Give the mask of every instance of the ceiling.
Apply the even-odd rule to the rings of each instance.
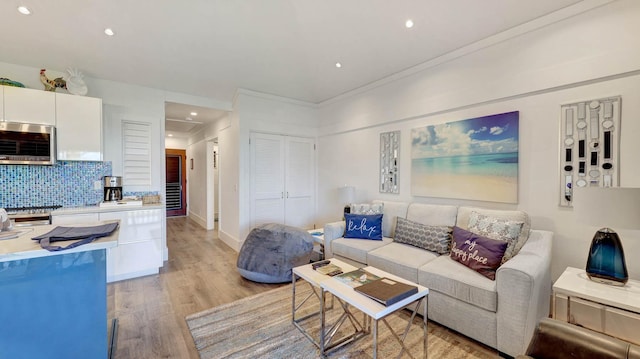
[[[236,90],[241,88],[313,103],[319,103],[402,71],[472,43],[581,1],[577,0],[310,0],[135,0],[82,1],[74,0],[5,0],[0,3],[0,42],[2,46],[0,61],[39,68],[63,70],[69,67],[77,68],[87,76],[194,95],[231,103]],[[26,5],[33,11],[30,16],[21,15],[16,9],[18,5]],[[104,34],[104,28],[112,28],[116,35],[109,37]],[[406,19],[412,19],[415,25],[411,28],[404,27]]]

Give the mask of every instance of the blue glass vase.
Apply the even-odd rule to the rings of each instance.
[[[621,242],[617,233],[609,228],[602,228],[596,232],[592,240],[586,267],[586,272],[590,279],[599,282],[607,284],[622,286],[628,281],[628,275],[623,248]]]

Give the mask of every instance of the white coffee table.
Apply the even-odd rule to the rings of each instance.
[[[312,264],[308,264],[293,268],[292,273],[292,323],[314,344],[319,348],[321,353],[336,349],[356,340],[364,335],[369,334],[364,322],[358,321],[349,310],[345,311],[327,333],[325,330],[325,323],[324,316],[326,307],[324,302],[325,294],[320,284],[325,281],[331,279],[330,276],[319,273],[313,269]],[[312,337],[309,333],[300,323],[313,316],[321,315],[321,330],[318,338]],[[296,288],[298,284],[295,277],[300,277],[309,285],[312,290],[310,294],[298,303],[296,303]],[[297,317],[296,314],[305,303],[315,296],[318,301],[319,311]],[[351,319],[349,320],[354,326],[354,330],[352,334],[339,338],[334,338],[340,325],[347,319]],[[330,259],[331,263],[340,267],[344,273],[358,269],[349,264],[336,259]],[[333,303],[327,308],[333,308]]]
[[[415,294],[390,306],[385,306],[357,292],[350,286],[334,278],[330,278],[320,282],[320,286],[323,290],[320,297],[321,301],[321,320],[322,326],[321,335],[325,333],[324,328],[324,293],[328,292],[337,298],[346,311],[349,305],[364,313],[373,320],[372,336],[373,352],[373,359],[377,358],[378,336],[378,321],[383,321],[390,331],[391,330],[395,339],[399,342],[402,347],[402,351],[408,351],[403,342],[402,338],[405,338],[409,330],[421,303],[424,305],[423,320],[423,348],[424,358],[427,358],[427,323],[428,297],[429,289],[373,267],[364,267],[364,270],[380,277],[385,277],[396,281],[418,286],[418,292]],[[385,318],[390,315],[414,302],[416,303],[410,318],[403,334],[399,335],[392,330]],[[321,354],[326,354],[326,349],[324,352],[321,347]],[[323,343],[323,337],[319,342]]]

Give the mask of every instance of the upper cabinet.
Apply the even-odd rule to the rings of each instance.
[[[55,125],[56,120],[55,116],[56,98],[56,93],[39,90],[22,88],[7,86],[2,86],[4,91],[3,97],[4,99],[4,121],[51,125]]]
[[[4,121],[4,87],[6,86],[0,86],[0,121]]]
[[[80,96],[57,93],[55,97],[55,110],[58,160],[98,161],[102,161],[102,101],[98,98]]]

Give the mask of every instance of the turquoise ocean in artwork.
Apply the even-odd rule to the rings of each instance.
[[[466,155],[442,157],[421,158],[412,160],[412,170],[415,175],[450,175],[473,176],[489,176],[510,177],[517,178],[518,174],[518,152],[504,153]]]

